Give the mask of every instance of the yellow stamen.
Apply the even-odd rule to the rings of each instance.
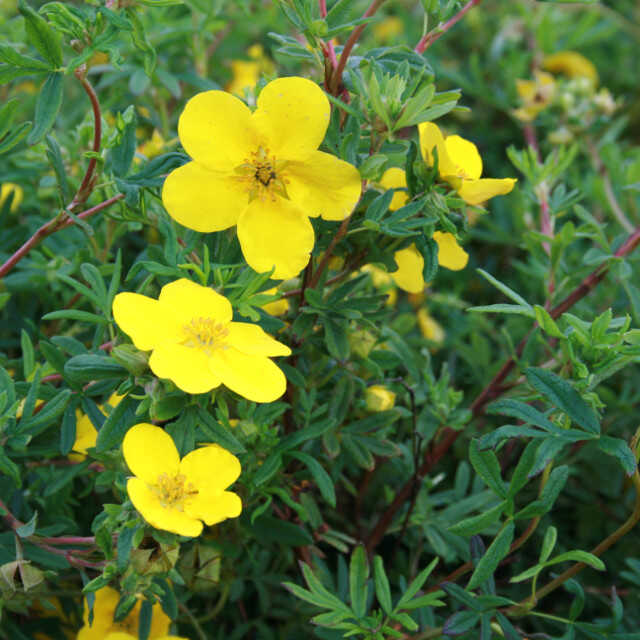
[[[152,488],[158,497],[163,507],[171,507],[183,511],[185,500],[192,496],[197,495],[198,492],[190,482],[186,484],[186,477],[182,474],[178,474],[172,477],[165,473],[163,473],[158,476],[156,483]]]
[[[211,318],[205,317],[191,319],[190,323],[183,326],[183,331],[185,335],[184,345],[190,347],[203,348],[208,350],[219,347],[224,346],[224,341],[228,334],[228,328],[222,323],[217,322]]]
[[[274,200],[276,195],[288,198],[286,185],[289,181],[283,175],[284,162],[277,163],[275,156],[269,156],[269,150],[259,146],[257,151],[250,154],[250,158],[245,159],[244,163],[235,168],[235,173],[239,175],[237,179],[241,181],[247,189],[250,201],[259,196],[263,200],[267,194]]]

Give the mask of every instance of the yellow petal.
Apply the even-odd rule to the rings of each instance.
[[[332,155],[316,150],[303,162],[291,162],[286,165],[285,176],[288,180],[287,191],[290,198],[305,214],[314,217],[320,215],[326,220],[342,220],[351,214],[361,195],[362,183],[358,170],[352,165]]]
[[[469,180],[463,180],[461,185],[458,189],[458,193],[465,202],[471,205],[477,205],[495,196],[507,194],[511,192],[517,180],[509,178],[503,179],[491,179]]]
[[[263,136],[267,139],[270,153],[274,154],[278,160],[303,160],[318,148],[324,138],[330,120],[330,103],[321,88],[309,79],[298,77],[286,77],[274,80],[266,85],[257,98],[257,109],[253,115],[253,121]]]
[[[201,232],[211,232],[223,230],[236,224],[240,215],[248,203],[248,194],[234,174],[212,171],[195,162],[190,162],[172,171],[165,180],[162,191],[162,199],[164,206],[171,217],[183,226]]]
[[[427,165],[433,166],[435,161],[434,158],[433,149],[436,148],[438,157],[438,170],[440,175],[454,175],[456,171],[456,167],[448,156],[444,138],[439,128],[434,124],[430,122],[423,122],[418,125],[420,146],[423,158]]]
[[[417,311],[418,326],[424,338],[437,343],[443,342],[445,338],[445,332],[439,323],[430,316],[426,309],[422,308]]]
[[[117,591],[110,587],[106,586],[94,592],[95,598],[93,606],[93,621],[92,630],[103,631],[102,635],[95,636],[102,639],[105,631],[113,624],[113,616],[120,597]],[[88,628],[89,622],[89,607],[85,598],[84,602],[83,619],[84,623]]]
[[[406,178],[406,174],[404,170],[399,168],[394,167],[385,171],[380,180],[379,185],[386,190],[393,189],[406,189],[407,185]],[[390,211],[394,211],[405,205],[410,200],[406,191],[395,191],[389,207]]]
[[[13,213],[17,210],[23,200],[24,192],[21,186],[14,183],[7,182],[2,184],[0,188],[0,209],[12,193],[13,197],[10,207],[10,212]]]
[[[197,94],[188,101],[179,119],[178,133],[185,151],[195,160],[211,169],[230,171],[241,164],[260,143],[252,123],[251,111],[241,100],[225,91],[208,91]]]
[[[260,326],[253,324],[237,322],[231,322],[227,327],[228,333],[225,342],[243,353],[250,355],[277,356],[287,356],[291,354],[291,349],[287,346],[279,342],[265,332]]]
[[[478,179],[482,174],[482,160],[475,144],[457,135],[454,135],[446,137],[445,142],[447,153],[451,161],[458,169],[454,175],[472,179]],[[446,175],[440,170],[442,176]]]
[[[88,416],[77,411],[76,414],[77,419],[76,424],[76,437],[72,449],[74,451],[86,455],[88,448],[95,447],[97,438],[97,432],[90,419]]]
[[[214,351],[210,359],[210,366],[213,373],[221,378],[223,384],[240,395],[254,402],[273,402],[282,396],[286,389],[286,379],[282,371],[267,357],[247,355],[231,347]]]
[[[314,243],[314,230],[306,214],[285,198],[276,197],[275,201],[268,197],[253,200],[238,221],[237,231],[243,254],[248,264],[256,271],[260,273],[268,271],[275,267],[272,277],[276,279],[287,279],[295,276],[307,266]]]
[[[208,357],[201,349],[189,347],[174,343],[161,345],[154,349],[149,359],[149,365],[156,377],[169,379],[181,390],[191,394],[205,393],[219,386],[221,382],[210,370]]]
[[[119,632],[111,632],[106,635],[104,640],[136,640],[135,636],[128,633],[117,631]]]
[[[440,265],[451,270],[460,270],[465,268],[468,262],[468,255],[457,242],[455,237],[452,233],[436,231],[432,237],[438,245],[438,261]]]
[[[185,278],[181,278],[162,287],[158,300],[164,312],[173,313],[182,321],[185,319],[189,321],[194,318],[211,318],[220,323],[225,324],[231,321],[233,313],[231,305],[226,298],[212,289],[198,284]]]
[[[395,252],[394,257],[399,269],[390,274],[398,287],[410,293],[416,293],[421,292],[424,288],[423,270],[424,268],[424,259],[417,249],[414,244],[402,250]]]
[[[134,506],[144,519],[155,528],[172,532],[184,536],[195,537],[201,534],[203,527],[202,522],[175,508],[162,506],[158,497],[145,482],[138,478],[130,478],[127,483],[127,492]],[[150,455],[147,450],[146,455]]]
[[[173,339],[177,340],[181,332],[181,326],[175,316],[161,307],[157,301],[139,294],[126,292],[115,296],[113,303],[113,316],[116,323],[132,340],[135,346],[139,349],[147,351],[158,345]]]
[[[192,517],[200,519],[210,526],[218,523],[230,518],[234,518],[239,516],[242,510],[242,503],[240,498],[237,494],[227,491],[215,494],[211,494],[205,491],[190,499],[185,505],[185,512]]]
[[[220,493],[237,480],[241,472],[241,466],[237,457],[222,447],[216,444],[212,444],[195,450],[187,454],[180,462],[180,473],[186,477],[186,482],[192,484],[198,491]]]
[[[140,423],[130,428],[125,435],[122,446],[125,460],[132,473],[143,481],[153,484],[157,481],[159,475],[164,474],[175,476],[178,472],[180,460],[178,452],[171,436],[161,428],[147,423]]]
[[[262,305],[262,309],[271,315],[276,316],[284,315],[289,309],[289,302],[287,298],[283,297],[279,299]],[[274,287],[270,289],[263,291],[264,294],[275,295],[278,293],[278,289]]]
[[[578,52],[572,51],[561,51],[544,58],[543,63],[544,68],[554,73],[563,73],[571,77],[586,77],[596,86],[599,80],[597,70],[593,63]]]

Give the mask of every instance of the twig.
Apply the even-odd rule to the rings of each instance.
[[[320,279],[323,272],[327,266],[332,256],[334,250],[339,241],[346,235],[351,218],[353,213],[343,220],[343,221],[338,231],[332,239],[319,264],[318,267],[311,277],[307,286],[312,289],[316,287]]]
[[[207,640],[207,634],[205,633],[197,619],[187,606],[183,602],[178,602],[178,606],[181,611],[187,616],[191,624],[195,630],[198,636],[202,640]]]
[[[74,220],[66,216],[62,213],[52,220],[44,224],[0,267],[0,278],[4,277],[23,258],[46,237],[62,229],[66,228],[75,224]],[[103,210],[112,204],[124,198],[124,194],[118,194],[105,201],[77,215],[77,218],[84,220]]]
[[[508,359],[491,381],[476,398],[470,408],[474,417],[481,415],[486,404],[501,394],[501,389],[504,381],[516,365],[516,359],[522,354],[533,329],[521,340],[517,347],[515,354]],[[383,513],[366,542],[366,546],[369,553],[377,546],[387,530],[396,514],[410,495],[414,480],[413,476],[398,492],[391,503]],[[588,276],[560,303],[550,310],[551,318],[556,319],[592,291],[605,276],[610,268],[605,264],[599,267]],[[420,471],[421,478],[427,474],[449,450],[462,432],[445,426],[442,439],[434,449],[426,452]],[[615,253],[615,257],[623,257],[632,252],[640,243],[640,227],[627,238],[627,239]]]
[[[426,34],[422,37],[414,49],[415,52],[421,54],[438,39],[459,21],[461,20],[468,11],[481,2],[481,0],[470,0],[460,11],[447,21]]]
[[[341,80],[346,64],[351,53],[360,36],[366,27],[366,23],[357,26],[351,33],[344,46],[337,64],[334,71],[330,88],[333,95],[337,95],[340,91]],[[373,0],[368,8],[361,17],[366,18],[373,16],[385,0]]]

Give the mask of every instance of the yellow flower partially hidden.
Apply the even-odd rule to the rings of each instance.
[[[0,188],[0,209],[12,193],[13,195],[13,199],[10,206],[10,212],[15,214],[23,200],[24,192],[21,186],[14,183],[7,182],[2,184]]]
[[[424,338],[439,344],[443,342],[445,338],[445,334],[444,330],[440,324],[430,316],[426,309],[422,308],[417,311],[417,319],[419,328]]]
[[[253,402],[272,402],[281,396],[286,388],[286,379],[281,370],[271,361],[269,357],[290,355],[290,348],[267,335],[258,325],[232,321],[232,308],[227,298],[210,289],[186,279],[180,279],[164,286],[157,300],[135,293],[119,293],[113,301],[114,320],[140,350],[151,351],[149,366],[157,377],[171,379],[178,388],[190,394],[206,393],[222,384]]]
[[[586,78],[592,82],[594,86],[598,86],[599,78],[597,70],[593,63],[580,53],[573,51],[562,51],[545,57],[542,65],[546,70],[556,74],[561,73],[570,77],[582,77]]]
[[[133,426],[126,434],[122,444],[125,461],[135,476],[127,481],[127,492],[134,506],[146,521],[155,528],[191,537],[199,536],[203,529],[203,521],[209,526],[240,515],[243,506],[238,495],[226,490],[239,476],[241,471],[240,462],[233,454],[216,444],[208,445],[191,452],[181,459],[173,440],[161,427],[143,423]]]
[[[408,247],[395,252],[394,257],[395,261],[398,266],[398,270],[390,274],[397,286],[401,289],[410,293],[420,293],[424,288],[425,284],[423,276],[424,262],[424,258],[417,249],[414,243]]]
[[[387,43],[403,33],[404,29],[404,24],[401,18],[392,15],[385,18],[378,23],[373,28],[373,35],[375,40],[382,43]]]
[[[447,232],[435,231],[433,237],[438,246],[438,261],[439,265],[451,270],[457,271],[464,269],[467,265],[469,257],[467,252],[459,245],[454,235]]]
[[[74,443],[72,447],[72,453],[68,455],[71,460],[80,461],[85,459],[89,448],[95,447],[98,433],[88,415],[87,415],[76,409],[76,435]],[[106,403],[112,411],[116,407],[125,396],[114,393],[109,398]],[[104,412],[104,404],[98,408]]]
[[[286,314],[290,307],[288,299],[282,296],[280,299],[262,305],[262,309],[272,316],[280,316]],[[272,295],[278,295],[278,289],[274,287],[261,293]]]
[[[170,215],[183,226],[202,232],[220,231],[236,225],[242,252],[248,264],[259,273],[274,269],[273,278],[280,279],[294,278],[307,264],[314,245],[314,230],[308,218],[320,215],[326,220],[341,221],[349,215],[360,197],[361,179],[355,167],[329,154],[317,150],[325,135],[330,119],[330,104],[324,92],[312,81],[298,77],[275,79],[265,86],[257,100],[257,109],[254,113],[237,97],[222,91],[209,91],[198,94],[188,101],[178,123],[178,131],[183,147],[194,160],[172,171],[166,178],[162,193],[163,203]]]
[[[433,150],[437,149],[438,165],[438,171],[441,178],[449,183],[466,203],[472,205],[478,205],[495,196],[507,194],[512,190],[516,180],[511,178],[499,179],[481,179],[483,165],[477,147],[471,142],[457,135],[452,135],[445,138],[438,127],[429,121],[419,125],[420,146],[423,158],[429,166],[433,166],[435,161]]]
[[[550,105],[555,93],[556,85],[553,75],[536,69],[533,80],[528,80],[516,79],[516,89],[521,100],[522,106],[512,112],[514,116],[524,122],[530,122],[534,120],[538,114]]]
[[[387,411],[394,407],[395,403],[396,394],[383,385],[373,385],[365,390],[365,401],[367,409],[372,412],[376,412]]]
[[[274,69],[274,65],[264,52],[264,48],[259,44],[255,44],[247,49],[247,55],[252,60],[235,60],[231,61],[232,80],[226,87],[227,92],[237,95],[242,96],[246,90],[253,90],[257,84],[260,77],[261,73],[272,73]]]
[[[156,129],[154,129],[150,139],[141,144],[137,149],[136,152],[148,159],[151,159],[161,154],[166,146],[166,142],[160,132]]]
[[[407,188],[406,173],[403,169],[397,168],[394,167],[386,170],[379,181],[379,185],[386,190]],[[409,197],[407,191],[396,191],[393,196],[389,208],[391,211],[395,211],[405,205],[409,201]]]
[[[77,640],[103,640],[113,633],[119,633],[131,634],[137,639],[141,602],[140,599],[125,618],[119,622],[114,622],[114,615],[120,596],[117,591],[109,587],[104,587],[95,592],[95,599],[93,609],[93,622],[89,626],[89,609],[86,599],[84,605],[84,626],[78,631]],[[151,628],[148,636],[149,640],[159,640],[167,636],[171,622],[170,618],[166,615],[159,604],[154,604],[152,608],[152,615]]]
[[[127,633],[121,632],[114,632],[108,634],[105,638],[105,640],[138,640],[139,636],[136,634],[135,636]],[[160,638],[157,638],[157,640],[188,640],[187,638],[176,636],[170,635],[172,636],[164,636]]]

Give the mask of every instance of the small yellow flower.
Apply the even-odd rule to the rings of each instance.
[[[410,293],[420,293],[424,288],[425,284],[423,276],[424,262],[424,258],[417,249],[414,243],[409,246],[410,247],[394,252],[394,258],[398,266],[398,270],[390,274],[397,286],[401,289]]]
[[[98,433],[95,428],[88,415],[84,414],[76,409],[76,437],[72,449],[73,453],[68,456],[72,460],[80,461],[85,459],[89,448],[95,447]],[[113,410],[120,402],[125,397],[114,393],[108,399],[106,404]],[[105,405],[99,407],[103,412]]]
[[[198,94],[188,101],[178,123],[178,131],[183,147],[194,160],[171,172],[165,180],[162,193],[163,203],[170,215],[182,225],[201,232],[219,231],[237,225],[237,232],[244,257],[252,268],[261,273],[274,269],[274,279],[285,279],[295,276],[307,265],[314,242],[314,230],[308,218],[320,215],[326,220],[342,220],[349,215],[360,197],[361,183],[357,168],[329,154],[317,150],[329,125],[330,105],[325,93],[312,81],[298,77],[275,79],[265,86],[257,100],[257,109],[254,113],[237,97],[222,91],[209,91]]]
[[[137,638],[138,631],[141,601],[138,601],[126,617],[121,622],[114,622],[114,613],[120,597],[117,591],[109,587],[104,587],[95,592],[95,599],[93,609],[93,622],[89,626],[89,608],[85,599],[84,610],[84,626],[78,631],[77,640],[104,640],[112,633],[122,632],[132,634]],[[151,628],[148,636],[149,640],[159,640],[168,634],[171,620],[164,612],[159,604],[154,604],[152,608],[152,617]]]
[[[394,167],[386,170],[379,181],[379,185],[386,190],[407,188],[406,174],[404,170],[399,168]],[[407,191],[395,191],[389,207],[390,211],[394,211],[405,205],[409,201],[409,197]]]
[[[242,96],[245,90],[253,90],[259,80],[261,69],[260,63],[254,60],[250,61],[238,60],[232,60],[231,65],[232,79],[226,87],[227,92],[237,95]]]
[[[209,526],[240,515],[243,506],[238,495],[226,490],[239,476],[241,471],[240,461],[232,454],[215,443],[195,450],[181,459],[173,440],[161,427],[143,423],[133,426],[126,434],[122,445],[125,459],[134,476],[127,481],[127,492],[134,506],[146,521],[155,528],[191,537],[199,536],[203,528],[203,521]]]
[[[582,77],[587,78],[595,87],[598,83],[599,79],[597,70],[593,63],[581,54],[574,51],[562,51],[545,57],[543,61],[543,67],[547,70],[556,74],[561,73],[570,77]]]
[[[516,79],[516,89],[520,98],[522,103],[521,107],[513,111],[514,115],[523,122],[530,122],[534,120],[540,112],[549,106],[554,96],[556,87],[555,81],[552,75],[536,69],[533,80],[528,80]]]
[[[477,148],[473,143],[457,135],[452,135],[445,138],[438,127],[429,121],[419,125],[419,133],[422,156],[429,166],[433,166],[435,161],[433,150],[437,149],[439,175],[444,180],[449,182],[467,204],[478,205],[493,197],[510,193],[517,179],[510,178],[500,179],[481,179],[483,164]]]
[[[257,325],[232,321],[232,308],[227,298],[210,289],[186,279],[180,279],[164,286],[157,300],[135,293],[120,293],[114,298],[113,309],[114,319],[123,331],[130,336],[135,346],[144,351],[152,350],[148,364],[157,377],[171,379],[178,388],[190,394],[206,393],[222,384],[253,402],[272,402],[281,396],[286,388],[286,380],[281,370],[271,361],[269,357],[290,355],[290,349],[267,334]]]
[[[24,192],[21,186],[14,183],[7,182],[2,184],[0,188],[0,209],[12,193],[13,195],[13,199],[10,206],[10,212],[15,214],[23,200]]]
[[[155,128],[150,139],[139,146],[136,151],[148,159],[151,159],[161,154],[165,148],[166,142],[160,132]]]
[[[281,316],[287,313],[290,307],[288,299],[282,296],[280,299],[262,305],[262,308],[269,314],[275,316]],[[278,289],[274,287],[261,293],[272,295],[278,294]]]
[[[444,330],[440,324],[430,316],[426,309],[422,308],[418,310],[417,315],[418,325],[424,338],[439,344],[443,342],[445,338],[445,334]]]
[[[387,295],[386,305],[392,307],[394,306],[397,300],[397,291],[391,274],[380,268],[372,264],[368,264],[363,266],[359,271],[367,273],[370,275],[373,286],[382,293],[386,293]]]
[[[447,232],[435,231],[433,238],[438,246],[438,259],[439,265],[451,270],[457,271],[465,268],[468,262],[469,257],[467,253],[458,243],[454,235]]]
[[[369,411],[376,412],[386,411],[394,407],[395,403],[396,394],[383,385],[374,385],[367,388],[365,394],[366,407]]]
[[[378,23],[373,28],[373,36],[378,42],[385,43],[392,41],[395,38],[403,33],[404,29],[404,22],[397,16],[388,16]]]

